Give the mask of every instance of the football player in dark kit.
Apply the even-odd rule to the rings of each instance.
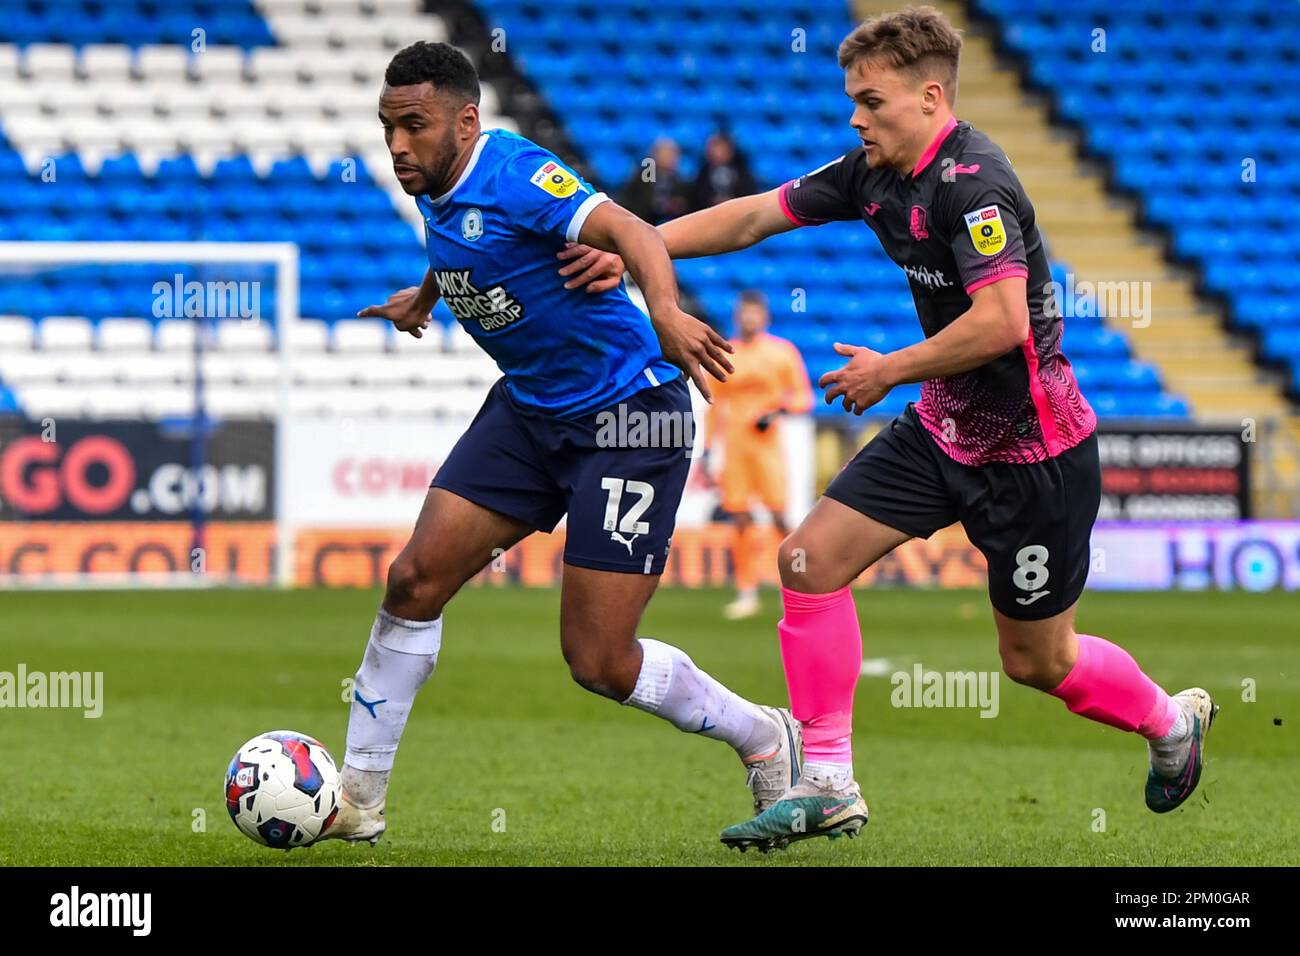
[[[990,595],[1004,671],[1011,679],[1060,698],[1071,712],[1146,738],[1150,763],[1144,798],[1154,812],[1172,811],[1191,795],[1203,770],[1203,743],[1217,707],[1200,687],[1169,696],[1118,644],[1075,631],[1075,609],[1090,567],[1090,534],[1099,506],[1101,479],[1093,415],[1061,350],[1061,311],[1048,307],[1050,269],[1032,206],[1006,156],[988,137],[953,116],[961,38],[937,10],[922,6],[865,21],[842,42],[838,55],[861,147],[768,193],[736,199],[660,226],[672,258],[708,256],[745,248],[773,234],[839,220],[860,220],[875,232],[887,254],[906,272],[925,340],[889,354],[837,343],[846,365],[821,377],[826,399],[860,415],[900,384],[922,382],[921,399],[881,431],[843,470],[779,552],[785,614],[778,629],[793,713],[803,724],[805,761],[801,780],[763,814],[722,831],[726,845],[767,849],[816,835],[856,834],[868,817],[852,768],[851,715],[863,644],[849,584],[899,544],[959,521],[987,559]],[[615,257],[575,247],[561,254],[571,282],[604,287],[622,269]]]

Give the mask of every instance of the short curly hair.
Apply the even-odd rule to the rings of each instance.
[[[408,86],[430,82],[435,88],[463,96],[464,100],[478,104],[480,100],[480,87],[476,70],[464,53],[448,43],[419,41],[395,53],[386,70],[385,83],[390,86]]]
[[[950,104],[955,103],[959,60],[962,43],[961,35],[940,11],[930,6],[913,6],[898,12],[885,14],[864,21],[845,38],[839,47],[838,59],[841,69],[847,69],[861,59],[878,61],[891,68],[907,73],[914,79],[937,79],[941,81]]]

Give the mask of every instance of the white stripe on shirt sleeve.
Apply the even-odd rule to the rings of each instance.
[[[578,208],[569,223],[565,233],[566,241],[571,242],[577,242],[582,227],[588,217],[595,208],[604,202],[609,201],[609,197],[603,192],[597,192],[586,199]]]

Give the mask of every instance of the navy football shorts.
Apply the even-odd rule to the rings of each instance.
[[[942,452],[910,406],[872,439],[829,485],[824,495],[901,532],[923,538],[958,521],[988,562],[988,589],[993,607],[1010,618],[1029,621],[1049,618],[1071,607],[1083,592],[1091,562],[1090,535],[1100,504],[1101,476],[1096,434],[1052,459],[1024,464],[994,462],[975,467],[958,463]]]
[[[431,487],[443,488],[477,504],[549,533],[567,512],[568,517],[564,559],[567,564],[599,570],[655,575],[663,572],[689,467],[694,435],[689,390],[681,377],[643,390],[603,410],[572,419],[558,418],[520,406],[508,393],[504,379],[499,380],[433,480]]]

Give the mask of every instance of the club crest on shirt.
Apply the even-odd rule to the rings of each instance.
[[[976,251],[983,256],[990,257],[1001,253],[1006,245],[1006,236],[998,205],[990,205],[965,214],[964,220]]]
[[[922,240],[928,238],[929,234],[926,227],[927,219],[927,212],[925,208],[919,205],[913,205],[910,210],[909,225],[909,230],[911,235],[914,240]]]
[[[464,213],[461,223],[461,231],[463,238],[469,241],[477,241],[484,233],[482,212],[477,208],[470,208]]]

